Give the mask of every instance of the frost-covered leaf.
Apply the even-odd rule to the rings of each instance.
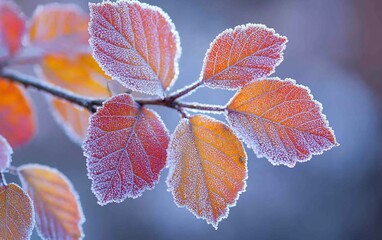
[[[298,162],[308,161],[312,155],[322,154],[326,150],[338,145],[333,131],[329,126],[325,116],[322,113],[322,107],[320,103],[314,100],[308,88],[296,84],[294,80],[289,79],[281,80],[276,78],[252,82],[239,91],[232,99],[227,108],[227,119],[238,135],[247,143],[249,147],[253,148],[258,157],[266,157],[272,164],[277,165],[281,164],[292,167]]]
[[[176,204],[181,207],[185,206],[198,218],[203,218],[210,224],[217,228],[219,222],[228,216],[229,208],[235,205],[240,193],[244,191],[246,185],[245,180],[247,176],[246,164],[247,158],[246,154],[241,143],[229,128],[225,124],[205,116],[197,115],[189,119],[183,119],[177,127],[171,139],[168,152],[168,165],[170,169],[169,175],[167,181],[168,188],[173,194]]]
[[[0,240],[23,240],[30,239],[34,225],[34,214],[32,201],[29,197],[20,187],[12,183],[6,186],[0,186]]]
[[[0,134],[0,173],[4,171],[7,167],[8,168],[11,162],[11,156],[13,153],[13,151],[7,140],[2,136]]]
[[[2,59],[13,55],[20,49],[21,45],[22,37],[24,33],[25,29],[25,18],[18,6],[12,1],[8,0],[1,0],[0,3],[0,64]]]
[[[132,90],[154,95],[164,96],[164,91],[170,88],[176,79],[178,74],[178,60],[181,52],[178,34],[168,15],[159,8],[135,1],[122,0],[117,2],[105,1],[99,4],[89,3],[91,20],[90,18],[89,31],[91,36],[90,41],[94,57],[108,75],[117,80],[126,87]]]
[[[204,62],[202,73],[202,79],[205,85],[215,88],[219,88],[233,90],[244,86],[255,79],[259,79],[268,76],[274,72],[275,67],[279,65],[283,59],[282,55],[288,38],[276,34],[274,30],[259,24],[248,24],[235,27],[236,28],[226,30],[219,35],[211,44],[210,48],[207,52]]]
[[[57,54],[45,56],[41,63],[39,74],[45,80],[55,85],[80,95],[88,97],[99,98],[105,98],[109,96],[107,85],[108,78],[103,72],[90,54],[78,54],[74,57],[69,57],[63,54]],[[71,139],[80,144],[85,138],[88,125],[88,119],[90,115],[89,111],[86,109],[80,108],[64,100],[62,100],[48,96],[47,98],[53,108],[52,109],[54,115],[60,127],[64,128]]]
[[[37,7],[31,19],[28,35],[28,43],[29,47],[33,47],[35,51],[40,51],[43,53],[62,53],[73,56],[80,52],[88,52],[88,40],[89,36],[87,30],[89,18],[87,14],[82,11],[76,4],[66,4],[52,3],[45,5],[41,5]]]
[[[122,94],[111,98],[104,102],[103,107],[99,108],[95,114],[91,117],[87,137],[83,145],[84,153],[87,158],[87,163],[88,175],[92,182],[92,189],[98,200],[99,204],[104,205],[110,202],[121,202],[127,197],[135,198],[140,196],[145,189],[152,189],[157,182],[161,171],[164,168],[166,160],[166,151],[169,140],[168,132],[160,118],[155,112],[137,104],[129,94]]]
[[[10,82],[5,79],[0,78],[0,135],[3,135],[8,141],[12,147],[16,147],[21,145],[29,141],[33,136],[35,132],[35,124],[34,117],[30,101],[25,95],[24,91],[20,87],[15,84]]]
[[[20,178],[24,189],[26,190],[33,201],[35,210],[36,223],[38,232],[42,239],[82,239],[84,235],[82,231],[82,225],[85,221],[79,199],[77,194],[69,180],[61,173],[55,169],[35,164],[30,164],[19,167]]]

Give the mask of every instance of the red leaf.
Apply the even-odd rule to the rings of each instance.
[[[8,168],[11,162],[11,156],[13,153],[13,151],[11,147],[5,138],[0,135],[0,174],[7,168]]]
[[[154,112],[137,104],[129,94],[122,94],[111,98],[104,103],[103,107],[99,108],[95,114],[91,117],[87,137],[83,145],[84,153],[87,158],[88,175],[92,182],[92,189],[97,198],[99,204],[104,205],[110,202],[121,202],[127,197],[138,198],[145,189],[152,189],[158,180],[160,172],[164,168],[166,159],[166,151],[169,139],[168,133],[163,123],[158,115]]]
[[[178,60],[181,52],[178,34],[168,15],[159,8],[135,1],[122,0],[117,2],[104,2],[97,4],[89,3],[91,17],[90,21],[89,30],[91,36],[90,41],[94,57],[107,74],[128,88],[132,90],[154,95],[164,96],[164,91],[170,88],[176,79],[178,74]]]
[[[224,218],[228,217],[229,207],[235,205],[240,193],[244,191],[245,187],[245,180],[247,176],[247,170],[246,165],[247,157],[240,141],[226,125],[207,116],[197,115],[189,119],[183,119],[177,127],[171,139],[168,152],[168,164],[170,168],[167,184],[170,192],[171,191],[178,206],[185,206],[198,218],[203,218],[210,224],[217,228],[218,223]]]
[[[258,24],[248,24],[235,27],[236,28],[226,30],[216,37],[206,55],[204,62],[202,73],[202,79],[207,86],[231,90],[239,88],[244,86],[255,79],[259,79],[263,77],[268,76],[274,72],[275,67],[279,65],[283,59],[282,56],[288,38],[276,34],[274,30]]]
[[[12,1],[5,0],[0,2],[0,61],[4,57],[12,56],[20,49],[21,45],[22,38],[25,30],[25,18],[18,6]]]
[[[6,186],[0,186],[0,239],[5,240],[21,240],[30,239],[34,225],[34,214],[32,201],[29,197],[20,187],[12,183]]]
[[[42,239],[82,239],[83,235],[81,225],[85,222],[79,201],[78,196],[69,180],[57,170],[47,167],[35,164],[30,164],[19,167],[20,178],[24,189],[26,190],[32,199],[35,205],[36,221],[38,232]]]
[[[34,117],[30,101],[25,95],[24,91],[18,86],[14,83],[9,82],[5,79],[0,78],[0,134],[4,136],[8,140],[12,147],[16,147],[24,144],[32,138],[35,132],[35,126]]]
[[[258,157],[266,157],[272,164],[277,165],[282,164],[292,167],[298,162],[308,161],[312,155],[322,154],[326,150],[338,145],[333,131],[329,126],[325,116],[322,113],[322,107],[320,103],[314,100],[308,88],[296,84],[294,80],[288,79],[284,81],[277,78],[255,81],[249,84],[239,91],[232,99],[227,108],[227,119],[238,135],[254,150]]]

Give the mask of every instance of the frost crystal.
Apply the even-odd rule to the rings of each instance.
[[[286,45],[287,38],[276,34],[274,30],[260,24],[248,24],[235,27],[234,29],[227,29],[215,38],[207,52],[204,62],[201,78],[207,86],[214,88],[219,88],[233,90],[244,86],[255,79],[259,79],[268,76],[274,72],[275,67],[279,65],[283,59],[282,55]]]
[[[172,192],[176,203],[180,207],[185,206],[198,218],[203,218],[216,229],[220,221],[228,216],[229,208],[235,205],[240,193],[244,191],[245,187],[245,179],[247,178],[246,163],[247,157],[241,143],[229,128],[224,124],[208,117],[200,115],[195,115],[190,120],[186,119],[181,120],[174,133],[171,140],[168,151],[168,165],[170,169],[169,175],[167,180],[168,190]]]
[[[136,198],[140,196],[145,189],[152,189],[158,181],[161,170],[165,167],[166,155],[166,151],[169,139],[168,133],[163,123],[158,115],[154,112],[144,107],[139,106],[129,94],[122,94],[111,98],[104,103],[103,107],[99,108],[95,114],[91,117],[87,137],[83,145],[84,153],[87,158],[87,163],[88,175],[92,182],[92,189],[97,198],[99,204],[104,205],[110,202],[121,202],[127,197]]]
[[[159,8],[135,1],[129,1],[124,0],[116,2],[104,2],[99,4],[89,3],[91,20],[90,18],[89,31],[91,36],[90,41],[94,57],[106,73],[129,89],[149,94],[163,96],[165,90],[169,89],[176,79],[178,74],[178,61],[181,51],[178,34],[168,15]]]
[[[321,104],[315,101],[308,88],[295,84],[294,80],[288,79],[284,81],[274,78],[254,82],[241,89],[233,98],[228,105],[227,110],[227,119],[237,134],[247,143],[249,147],[253,148],[258,157],[266,157],[272,164],[277,165],[282,164],[292,168],[298,162],[308,161],[312,155],[322,154],[326,150],[338,145],[333,132],[329,126],[325,116],[321,113],[322,109]]]

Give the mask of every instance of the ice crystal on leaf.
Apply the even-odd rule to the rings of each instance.
[[[237,89],[244,86],[255,79],[259,79],[268,76],[274,72],[275,67],[281,63],[283,59],[282,55],[286,45],[287,38],[276,34],[274,30],[260,24],[248,24],[235,27],[234,29],[228,29],[223,32],[212,42],[204,60],[202,75],[202,80],[206,86],[232,90]]]
[[[55,169],[35,164],[30,164],[19,167],[20,178],[24,189],[26,190],[33,201],[38,232],[42,239],[69,239],[74,240],[83,238],[82,225],[85,221],[79,199],[77,194],[69,180],[61,173]]]
[[[98,4],[92,3],[89,4],[91,20],[90,18],[89,31],[91,36],[90,41],[94,57],[106,73],[126,87],[132,90],[154,95],[164,96],[164,91],[170,88],[176,79],[178,74],[178,60],[181,52],[178,34],[174,25],[168,15],[159,8],[135,1],[122,0],[115,2],[103,2]]]
[[[29,197],[20,187],[12,183],[5,186],[0,186],[0,239],[5,240],[19,240],[30,239],[34,225],[34,213],[32,201]]]
[[[171,139],[168,151],[168,165],[170,169],[169,175],[167,181],[169,191],[171,191],[178,206],[186,206],[196,217],[205,219],[208,223],[213,225],[217,229],[219,221],[228,216],[229,207],[235,205],[240,193],[244,191],[246,183],[247,171],[246,166],[247,156],[241,143],[229,128],[228,126],[214,119],[201,115],[197,115],[187,119],[181,120],[174,133]]]
[[[292,167],[298,162],[308,161],[312,155],[322,154],[324,150],[329,150],[334,146],[338,145],[333,131],[329,126],[325,116],[322,113],[322,107],[320,103],[314,100],[308,88],[296,84],[294,80],[289,79],[281,80],[276,78],[252,82],[239,91],[232,99],[227,108],[227,119],[237,134],[247,143],[249,147],[253,148],[258,157],[266,157],[272,164],[277,165],[281,164]]]
[[[166,158],[166,151],[169,140],[169,136],[166,128],[158,115],[153,111],[141,106],[133,100],[131,96],[127,94],[121,94],[111,98],[104,103],[90,119],[90,123],[87,137],[83,144],[84,153],[87,158],[87,163],[88,175],[92,182],[92,189],[97,198],[99,204],[104,205],[110,202],[121,202],[127,197],[135,198],[140,196],[145,189],[152,189],[158,181],[160,173],[165,166]]]

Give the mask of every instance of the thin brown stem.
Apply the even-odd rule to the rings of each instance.
[[[54,96],[72,103],[87,109],[92,113],[96,112],[98,106],[102,106],[104,99],[94,99],[81,96],[68,91],[50,84],[44,82],[31,76],[26,75],[13,71],[8,70],[0,71],[0,77],[12,82],[15,82],[21,84],[26,87],[31,87],[36,89],[50,94]],[[197,88],[202,85],[202,82],[198,82],[184,89],[163,99],[138,99],[135,101],[142,105],[156,105],[163,106],[177,110],[181,115],[183,117],[188,117],[184,109],[190,109],[213,112],[217,112],[217,113],[225,111],[225,107],[221,106],[206,105],[202,104],[192,103],[186,103],[178,101],[180,97],[184,96]]]
[[[203,85],[203,82],[199,80],[192,84],[179,91],[176,92],[168,97],[170,99],[174,101],[189,94],[193,91],[197,89],[199,87]]]
[[[178,106],[184,108],[189,109],[193,109],[197,110],[206,111],[213,113],[215,112],[220,113],[218,112],[223,112],[227,109],[225,108],[227,107],[215,105],[211,105],[195,103],[191,103],[177,102]]]
[[[38,90],[48,93],[61,99],[64,99],[74,104],[76,104],[87,109],[92,112],[96,112],[96,107],[102,105],[102,102],[97,100],[92,99],[83,97],[75,94],[63,89],[54,86],[41,81],[31,76],[26,75],[13,71],[5,70],[1,72],[0,77],[4,78],[10,81],[19,83],[23,85],[27,88],[28,87],[32,87]]]

